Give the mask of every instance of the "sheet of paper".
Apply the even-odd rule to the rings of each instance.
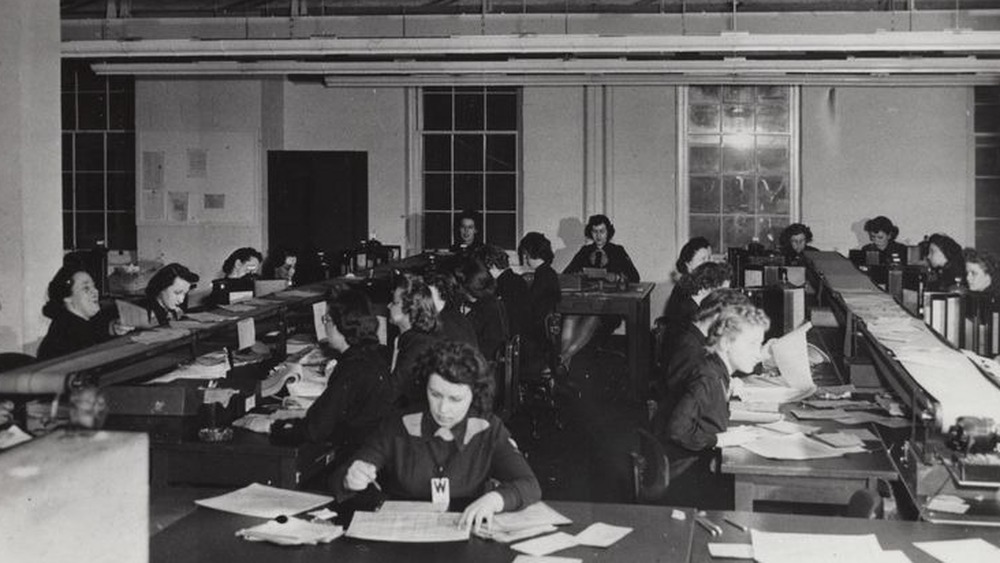
[[[186,313],[183,317],[204,323],[212,323],[225,321],[231,319],[231,317],[229,317],[210,312],[196,312],[192,313]]]
[[[865,428],[850,428],[840,430],[841,433],[850,434],[856,436],[863,441],[879,441],[879,438],[869,430]]]
[[[824,433],[812,435],[814,438],[826,444],[838,448],[857,447],[865,445],[859,437],[849,434],[837,432],[832,433]]]
[[[760,423],[769,423],[778,421],[782,419],[782,414],[775,412],[761,412],[746,410],[731,409],[730,422],[749,423],[759,424]]]
[[[519,511],[503,513],[494,515],[493,528],[505,531],[512,531],[535,526],[548,524],[556,526],[570,524],[572,521],[553,509],[544,502],[537,502]]]
[[[721,543],[712,543],[708,543],[709,554],[714,558],[752,559],[753,559],[753,548],[751,544]]]
[[[579,558],[575,558],[556,556],[539,556],[523,555],[523,554],[515,557],[512,563],[582,563],[583,560]]]
[[[776,533],[751,530],[752,547],[755,560],[771,563],[832,562],[841,563],[851,561],[871,561],[881,556],[882,548],[874,534],[864,535],[847,535],[795,533]]]
[[[14,424],[3,430],[0,430],[0,450],[6,449],[12,447],[21,443],[29,441],[33,439],[31,435],[25,432],[15,424]]]
[[[770,459],[789,460],[801,460],[839,457],[848,453],[856,453],[865,451],[864,448],[835,448],[812,439],[800,433],[764,438],[745,444],[742,447],[756,454]]]
[[[529,540],[512,545],[511,548],[526,554],[536,556],[543,556],[578,545],[575,536],[562,532],[557,533]]]
[[[145,307],[123,300],[116,299],[115,303],[118,314],[120,324],[136,328],[150,328],[157,325],[151,319],[150,312]]]
[[[383,503],[379,509],[380,512],[393,512],[402,513],[425,512],[446,512],[447,507],[443,507],[439,505],[430,502],[416,501],[408,501],[388,500]]]
[[[185,222],[189,220],[189,192],[184,191],[176,192],[167,192],[168,200],[168,220],[176,222]]]
[[[739,446],[750,442],[760,438],[763,434],[759,431],[757,427],[737,426],[716,435],[717,439],[717,447],[721,448]]]
[[[599,522],[592,524],[576,535],[576,540],[578,544],[588,546],[605,548],[611,546],[631,532],[634,528],[617,526]]]
[[[931,499],[926,506],[930,510],[954,514],[964,514],[970,509],[970,505],[963,500],[956,497],[949,498],[942,495]]]
[[[759,427],[782,434],[792,434],[797,432],[807,435],[813,434],[819,430],[818,427],[810,425],[795,423],[796,422],[782,420],[777,422],[762,425]]]
[[[194,501],[197,505],[222,511],[244,515],[265,518],[275,518],[282,515],[289,516],[313,509],[333,501],[333,497],[298,491],[282,489],[254,483],[238,490],[218,496]]]
[[[469,540],[470,530],[458,526],[461,514],[450,512],[441,513],[433,512],[378,512],[356,511],[347,533],[348,537],[367,540],[412,543],[424,543],[462,541]]]
[[[387,340],[388,322],[386,317],[381,315],[376,316],[379,324],[377,332],[379,343],[384,346],[387,345]]]
[[[806,334],[811,327],[811,323],[807,322],[791,332],[774,341],[771,347],[771,351],[780,373],[791,388],[802,390],[809,390],[809,394],[815,391],[816,387],[812,379],[811,368],[809,363],[806,339]]]
[[[239,530],[236,535],[250,541],[265,541],[281,545],[316,545],[320,543],[328,543],[344,534],[342,527],[327,524],[310,522],[297,518],[290,518],[284,522],[279,522],[272,520],[256,526]]]
[[[995,563],[1000,560],[1000,548],[980,538],[968,538],[966,539],[923,542],[914,542],[914,546],[945,563]]]
[[[313,320],[316,338],[319,343],[327,339],[327,335],[326,326],[324,320],[323,320],[327,313],[327,301],[318,301],[312,305],[313,316]]]
[[[820,420],[839,419],[847,416],[846,410],[838,409],[791,409],[791,413],[799,420]]]
[[[510,543],[548,533],[554,532],[558,529],[553,525],[549,524],[542,524],[544,525],[534,526],[512,531],[505,531],[474,529],[473,533],[481,537],[501,543]]]
[[[237,324],[238,338],[238,349],[241,350],[248,348],[256,342],[255,319],[251,318],[240,319]]]

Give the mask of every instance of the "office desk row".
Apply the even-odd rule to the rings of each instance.
[[[644,562],[712,562],[707,546],[709,542],[750,544],[750,534],[724,521],[728,518],[750,528],[764,531],[824,534],[875,534],[884,549],[901,550],[915,563],[937,561],[913,546],[913,542],[978,537],[1000,547],[1000,530],[954,526],[936,526],[919,522],[879,521],[846,518],[733,512],[712,512],[707,515],[723,529],[723,535],[714,538],[695,522],[693,510],[654,506],[550,501],[549,505],[572,520],[572,524],[560,527],[561,531],[575,535],[594,522],[630,527],[634,530],[609,548],[573,547],[553,555],[579,558],[585,561]],[[376,561],[510,563],[517,553],[507,545],[475,538],[463,542],[420,544],[373,542],[342,537],[328,544],[289,547],[242,540],[235,535],[236,531],[262,523],[262,519],[241,516],[200,508],[150,538],[150,560],[155,563],[248,563],[279,561],[304,563],[337,561],[346,563]],[[684,519],[674,518],[674,511],[683,512]]]

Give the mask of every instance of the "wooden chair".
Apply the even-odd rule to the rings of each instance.
[[[637,428],[638,450],[630,453],[632,464],[634,501],[640,504],[653,504],[662,501],[666,493],[669,483],[669,459],[662,445],[652,433],[643,428]]]
[[[494,364],[495,373],[499,375],[497,379],[498,384],[497,393],[497,414],[502,420],[507,421],[514,415],[520,406],[521,401],[520,380],[520,336],[516,334],[509,338],[499,353]]]

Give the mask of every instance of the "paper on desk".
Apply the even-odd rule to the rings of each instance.
[[[534,556],[543,556],[578,545],[575,536],[562,532],[558,532],[550,535],[525,541],[511,546],[512,549]]]
[[[115,304],[118,314],[119,323],[125,326],[137,328],[150,328],[156,325],[151,318],[150,311],[144,307],[124,300],[116,299]]]
[[[181,338],[189,334],[189,331],[185,329],[165,328],[156,328],[156,329],[141,331],[131,334],[128,338],[133,342],[148,345],[162,342],[166,342]]]
[[[440,513],[434,512],[378,512],[356,511],[346,534],[349,537],[374,541],[417,543],[447,542],[468,540],[470,536],[470,529],[457,525],[462,514],[453,512]]]
[[[758,427],[782,434],[792,434],[797,432],[807,435],[813,434],[821,429],[819,427],[782,420],[777,422],[761,425]]]
[[[714,558],[754,559],[753,546],[750,544],[724,543],[710,543],[708,545],[709,554]]]
[[[211,312],[196,312],[192,313],[186,313],[183,317],[203,323],[212,323],[225,321],[231,318]]]
[[[5,429],[0,431],[0,450],[9,448],[24,442],[30,441],[33,437],[29,434],[23,431],[20,427],[15,424],[13,424]]]
[[[762,412],[736,409],[730,408],[730,422],[753,423],[755,424],[775,422],[782,419],[782,414],[775,412]],[[739,404],[731,402],[730,405]]]
[[[582,563],[583,560],[579,558],[575,558],[556,556],[543,556],[517,555],[513,561],[513,563]]]
[[[598,547],[605,548],[612,545],[631,532],[634,528],[610,525],[605,523],[598,522],[592,524],[576,535],[576,540],[578,544],[592,547]]]
[[[549,524],[541,524],[543,525],[534,526],[511,531],[500,531],[493,529],[487,529],[484,527],[474,528],[473,533],[480,537],[502,543],[510,543],[524,539],[548,533],[554,532],[558,529],[553,525]]]
[[[875,535],[848,535],[793,533],[773,533],[751,529],[751,536],[754,559],[761,563],[799,563],[806,561],[813,563],[824,563],[867,562],[879,559],[883,551]]]
[[[236,535],[250,541],[266,541],[280,545],[316,545],[320,543],[328,543],[344,534],[343,527],[326,524],[309,522],[298,518],[289,518],[286,522],[280,523],[274,520],[249,528],[238,530]]]
[[[863,447],[851,448],[835,448],[811,439],[800,433],[764,438],[742,445],[742,447],[756,454],[770,459],[789,460],[800,460],[839,457],[848,453],[858,453],[866,451]]]
[[[219,305],[219,307],[227,311],[235,313],[240,313],[254,311],[256,307],[243,303],[235,303],[231,304],[227,304]]]
[[[739,446],[750,442],[760,438],[762,434],[756,427],[748,426],[736,426],[716,435],[717,441],[716,446],[720,448]]]
[[[995,563],[1000,560],[1000,548],[980,538],[968,538],[966,539],[923,542],[914,542],[914,546],[945,563]]]
[[[954,514],[965,514],[971,507],[962,498],[951,495],[940,495],[931,499],[925,507],[930,510]]]
[[[850,434],[856,436],[863,441],[879,441],[880,439],[874,434],[866,428],[849,428],[840,430],[840,432],[846,434]]]
[[[808,357],[808,349],[806,339],[806,334],[811,327],[811,323],[807,322],[791,332],[774,341],[771,347],[771,351],[782,377],[792,389],[809,390],[810,394],[816,390],[816,386],[812,379],[811,369]]]
[[[814,434],[814,438],[830,446],[837,448],[860,447],[864,445],[862,440],[858,437],[852,434],[837,432],[829,433]]]
[[[244,515],[265,518],[275,518],[281,515],[294,515],[315,508],[333,501],[333,497],[283,489],[254,483],[241,489],[218,496],[194,501],[197,505],[212,509]]]
[[[417,501],[386,500],[379,509],[379,512],[384,512],[389,513],[393,512],[397,513],[432,512],[443,513],[447,511],[447,507],[442,503],[436,504],[431,502]]]
[[[840,419],[848,415],[843,409],[791,409],[791,413],[799,420],[819,420]]]
[[[289,299],[313,297],[322,295],[322,291],[315,291],[300,289],[293,289],[271,294],[271,296],[283,299]]]
[[[540,501],[528,506],[520,511],[501,513],[494,516],[493,527],[495,529],[509,532],[525,528],[543,525],[560,525],[571,524],[571,520],[553,509],[545,503]]]

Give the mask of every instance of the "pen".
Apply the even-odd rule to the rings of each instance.
[[[696,516],[695,521],[707,531],[713,537],[721,535],[722,531],[720,527],[704,517]]]
[[[747,532],[748,528],[734,520],[729,517],[724,517],[724,521],[735,527],[743,532]]]

